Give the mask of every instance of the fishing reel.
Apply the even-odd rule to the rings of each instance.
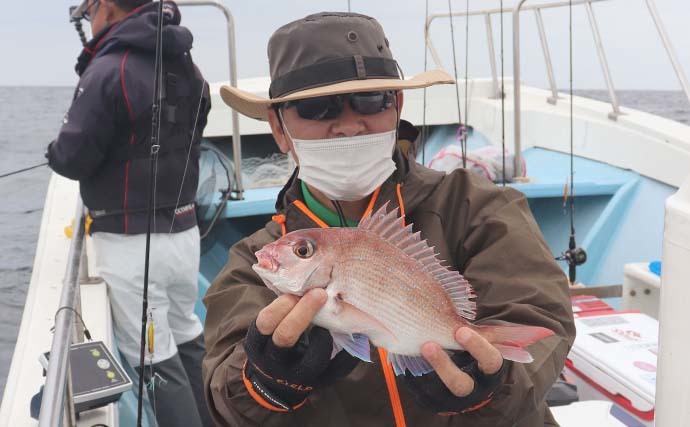
[[[587,260],[587,255],[584,249],[577,247],[573,234],[571,236],[569,244],[569,249],[564,252],[561,256],[554,258],[560,261],[564,261],[568,264],[569,268],[569,279],[571,284],[574,284],[576,279],[576,270],[577,266],[583,265]]]
[[[579,247],[575,247],[577,248],[569,249],[562,254],[563,255],[555,259],[565,261],[568,265],[579,266],[583,264],[587,261],[587,255],[584,249]]]

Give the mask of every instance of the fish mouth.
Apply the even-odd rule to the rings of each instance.
[[[272,254],[265,250],[261,249],[255,253],[258,263],[252,267],[256,270],[260,270],[270,272],[276,272],[279,270],[280,264],[276,258]]]

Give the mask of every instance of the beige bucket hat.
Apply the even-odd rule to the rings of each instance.
[[[289,23],[275,31],[268,42],[268,54],[271,80],[269,100],[224,84],[219,91],[225,103],[244,115],[261,120],[267,120],[268,109],[271,105],[293,100],[345,93],[422,88],[437,84],[454,84],[454,79],[445,71],[438,69],[421,73],[409,79],[402,78],[398,64],[393,58],[388,41],[381,26],[374,18],[354,13],[323,12]]]

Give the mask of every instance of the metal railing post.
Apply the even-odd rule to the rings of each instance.
[[[495,56],[495,52],[491,19],[491,15],[486,13],[485,18],[485,22],[487,34],[487,41],[489,53],[489,57],[492,76],[493,94],[492,98],[496,99],[500,99],[502,95],[500,92],[500,88],[498,83],[497,68]]]
[[[512,8],[513,18],[513,78],[514,100],[514,118],[515,170],[518,177],[521,173],[521,130],[520,89],[519,12],[523,10],[535,10],[538,27],[546,64],[552,96],[548,100],[555,104],[557,95],[557,89],[541,13],[541,9],[558,8],[579,5],[584,5],[587,10],[588,17],[593,34],[600,62],[606,82],[613,110],[608,117],[615,121],[621,113],[612,78],[604,51],[601,37],[592,8],[592,3],[597,3],[608,0],[576,0],[551,2],[522,7],[526,0],[521,0]],[[670,42],[653,0],[646,0],[648,8],[681,86],[689,102],[690,100],[690,84]],[[437,66],[442,67],[440,59],[433,45],[430,34],[430,27],[434,19],[442,17],[452,19],[452,17],[490,15],[503,12],[501,8],[491,8],[464,12],[455,12],[451,14],[433,14],[428,17],[425,27],[425,41]],[[490,54],[494,89],[496,85],[495,68],[495,54]],[[490,18],[486,18],[488,35],[490,34]],[[489,39],[489,51],[493,51],[493,40]]]
[[[237,87],[236,51],[235,40],[234,20],[231,11],[218,1],[208,0],[178,0],[176,5],[187,6],[211,6],[220,9],[226,17],[227,28],[230,83],[233,87]],[[241,137],[239,127],[239,113],[234,109],[232,109],[233,137],[232,136],[233,146],[233,158],[235,170],[236,193],[239,199],[243,199],[243,187],[241,171]]]
[[[85,337],[84,332],[84,326],[75,316],[73,320],[73,331],[72,342],[80,343],[84,341]],[[82,311],[81,305],[81,301],[80,288],[81,280],[78,280],[78,284],[75,290],[75,302],[74,307],[75,311],[81,315]]]
[[[434,46],[429,33],[429,29],[431,24],[434,17],[432,16],[427,19],[425,26],[425,41],[426,47],[429,51],[435,64],[438,69],[443,69],[443,67],[439,56]]]
[[[544,26],[540,8],[535,10],[535,16],[544,57],[549,82],[552,94],[551,96],[547,98],[547,102],[554,105],[557,103],[558,98],[558,91],[554,75],[552,63]]]
[[[591,3],[587,2],[585,6],[589,20],[603,73],[605,78],[612,106],[613,110],[608,116],[612,120],[617,120],[617,117],[621,114],[617,97],[613,84],[612,78],[604,51],[602,41],[593,11]]]
[[[76,299],[79,275],[79,266],[84,238],[84,208],[81,198],[78,198],[75,213],[75,218],[72,239],[69,246],[68,259],[59,305],[55,317],[55,330],[51,348],[39,418],[39,427],[57,427],[60,423],[63,402],[65,398],[70,346],[72,341],[75,299]],[[69,394],[67,404],[72,404]],[[66,310],[61,307],[68,307]]]
[[[690,103],[690,85],[677,58],[675,51],[672,46],[663,24],[653,1],[654,0],[646,0],[647,5],[658,32],[665,49],[680,83],[681,87],[685,94]]]
[[[65,394],[66,394],[63,405],[64,405],[63,412],[63,423],[62,427],[75,427],[77,426],[73,395],[73,385],[71,377],[71,367],[70,362],[68,357],[66,369],[66,377]]]
[[[515,177],[521,177],[523,172],[522,169],[521,139],[521,115],[520,98],[521,94],[520,71],[520,52],[519,31],[520,27],[519,18],[519,13],[522,6],[527,0],[520,0],[513,8],[513,80],[514,118],[514,165]]]

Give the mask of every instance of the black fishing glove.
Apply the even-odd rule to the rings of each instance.
[[[333,345],[332,337],[326,329],[315,326],[303,333],[298,342],[291,348],[279,348],[273,343],[271,335],[263,335],[258,331],[255,320],[249,327],[244,344],[247,360],[244,370],[244,376],[255,393],[274,407],[290,410],[301,404],[313,390],[330,385],[349,374],[360,360],[341,350],[331,361]]]
[[[476,360],[467,352],[459,352],[452,355],[451,359],[461,370],[469,375],[475,381],[475,386],[472,392],[464,397],[455,396],[445,385],[435,371],[416,377],[406,371],[405,376],[405,383],[420,405],[437,413],[450,415],[457,413],[469,412],[482,406],[492,398],[493,394],[500,386],[504,380],[508,364],[505,360],[499,371],[491,375],[484,374],[479,368]]]

